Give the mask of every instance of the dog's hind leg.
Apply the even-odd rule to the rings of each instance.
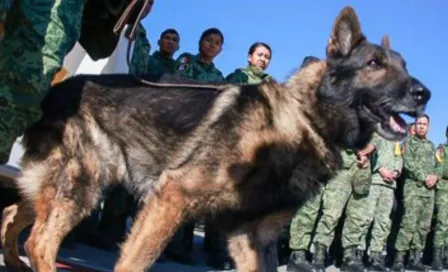
[[[94,209],[98,201],[101,191],[101,185],[98,179],[100,175],[95,171],[99,167],[95,167],[91,160],[70,159],[50,168],[46,175],[43,175],[34,182],[41,185],[34,192],[32,199],[35,213],[35,221],[30,235],[25,244],[25,249],[29,258],[32,268],[36,271],[46,271],[44,272],[56,271],[55,262],[60,245],[65,236],[84,218]],[[32,176],[32,170],[26,174],[26,176]]]
[[[18,242],[18,238],[20,234],[25,228],[33,223],[34,219],[34,212],[30,205],[25,201],[23,200],[16,204],[6,207],[3,211],[1,231],[1,241],[3,249],[4,261],[7,268],[12,271],[32,271],[30,267],[19,259]]]
[[[160,177],[160,183],[164,184],[159,191],[149,198],[140,211],[132,228],[129,236],[122,246],[120,256],[114,270],[118,272],[131,271],[144,271],[152,265],[184,219],[186,207],[186,198],[178,180],[171,179]]]

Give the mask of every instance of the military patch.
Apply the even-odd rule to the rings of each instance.
[[[178,71],[187,71],[189,68],[189,64],[183,63],[178,66]]]
[[[441,146],[439,146],[436,151],[436,155],[435,155],[437,160],[439,163],[443,163],[444,158],[443,147]]]

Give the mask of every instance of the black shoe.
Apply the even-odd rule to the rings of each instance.
[[[290,256],[289,261],[286,268],[288,272],[314,272],[313,266],[310,264],[306,258],[306,254],[305,250],[299,250],[297,251],[293,251]]]
[[[382,256],[381,252],[372,252],[371,255],[370,262],[369,271],[374,272],[376,272],[389,271],[385,265],[385,262],[383,257]]]
[[[408,263],[407,267],[406,265],[406,270],[415,271],[423,271],[421,272],[429,271],[429,270],[421,261],[422,257],[422,253],[420,251],[412,250],[410,256]]]
[[[341,266],[340,271],[343,272],[364,272],[366,269],[362,260],[362,257],[363,251],[359,250],[356,249],[356,247],[352,247],[344,250],[344,260],[342,265]]]
[[[444,254],[443,253],[443,248],[434,248],[433,251],[432,268],[432,270],[438,271],[442,271],[443,269],[443,264],[442,259]]]

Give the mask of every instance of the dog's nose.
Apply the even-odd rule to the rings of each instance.
[[[412,78],[411,89],[411,93],[416,103],[423,105],[426,104],[429,100],[431,96],[431,92],[418,80],[414,78]]]

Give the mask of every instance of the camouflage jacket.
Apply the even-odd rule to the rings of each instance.
[[[170,74],[174,74],[176,72],[175,65],[175,60],[172,58],[167,57],[163,55],[160,51],[155,51],[149,58],[148,65],[148,69],[147,73],[152,75],[161,76],[161,75],[166,73]]]
[[[129,72],[133,74],[146,74],[148,70],[148,63],[151,46],[147,37],[145,27],[140,23],[137,29],[136,37],[134,43],[133,51],[131,59],[131,63],[129,68]],[[132,27],[127,28],[130,30]]]
[[[388,182],[384,181],[379,172],[379,168],[383,167],[388,170],[393,171],[397,171],[400,175],[402,171],[403,162],[400,143],[388,140],[376,134],[372,138],[371,143],[375,146],[376,150],[371,158],[372,174],[372,184],[380,185],[384,185],[392,188],[396,188],[396,182]]]
[[[433,188],[428,189],[425,184],[425,180],[429,174],[436,174],[441,178],[440,168],[436,167],[435,145],[430,140],[426,139],[421,139],[416,136],[410,136],[404,143],[404,153],[403,157],[405,185],[404,186],[404,193],[424,197],[434,197],[434,192]]]
[[[439,172],[441,173],[442,177],[437,183],[437,189],[440,190],[448,190],[448,143],[442,145],[442,144],[438,146],[436,153],[436,163],[438,171]]]
[[[254,83],[258,83],[264,80],[268,80],[273,78],[268,74],[266,73],[262,70],[258,68],[249,65],[246,67],[237,69],[226,77],[226,81],[230,83],[248,83],[250,84]]]
[[[215,83],[225,82],[225,79],[221,71],[217,69],[213,63],[209,64],[203,63],[200,58],[200,54],[194,55],[187,53],[182,53],[178,58],[175,65],[176,69],[176,74],[184,77],[204,82],[217,82]]]
[[[349,176],[351,176],[351,184],[354,192],[358,195],[366,195],[369,193],[371,182],[372,175],[371,174],[371,168],[369,167],[363,168],[359,168],[356,162],[357,160],[357,155],[355,151],[349,149],[341,150],[341,154],[343,162],[343,167],[341,171],[348,171],[350,172]]]

